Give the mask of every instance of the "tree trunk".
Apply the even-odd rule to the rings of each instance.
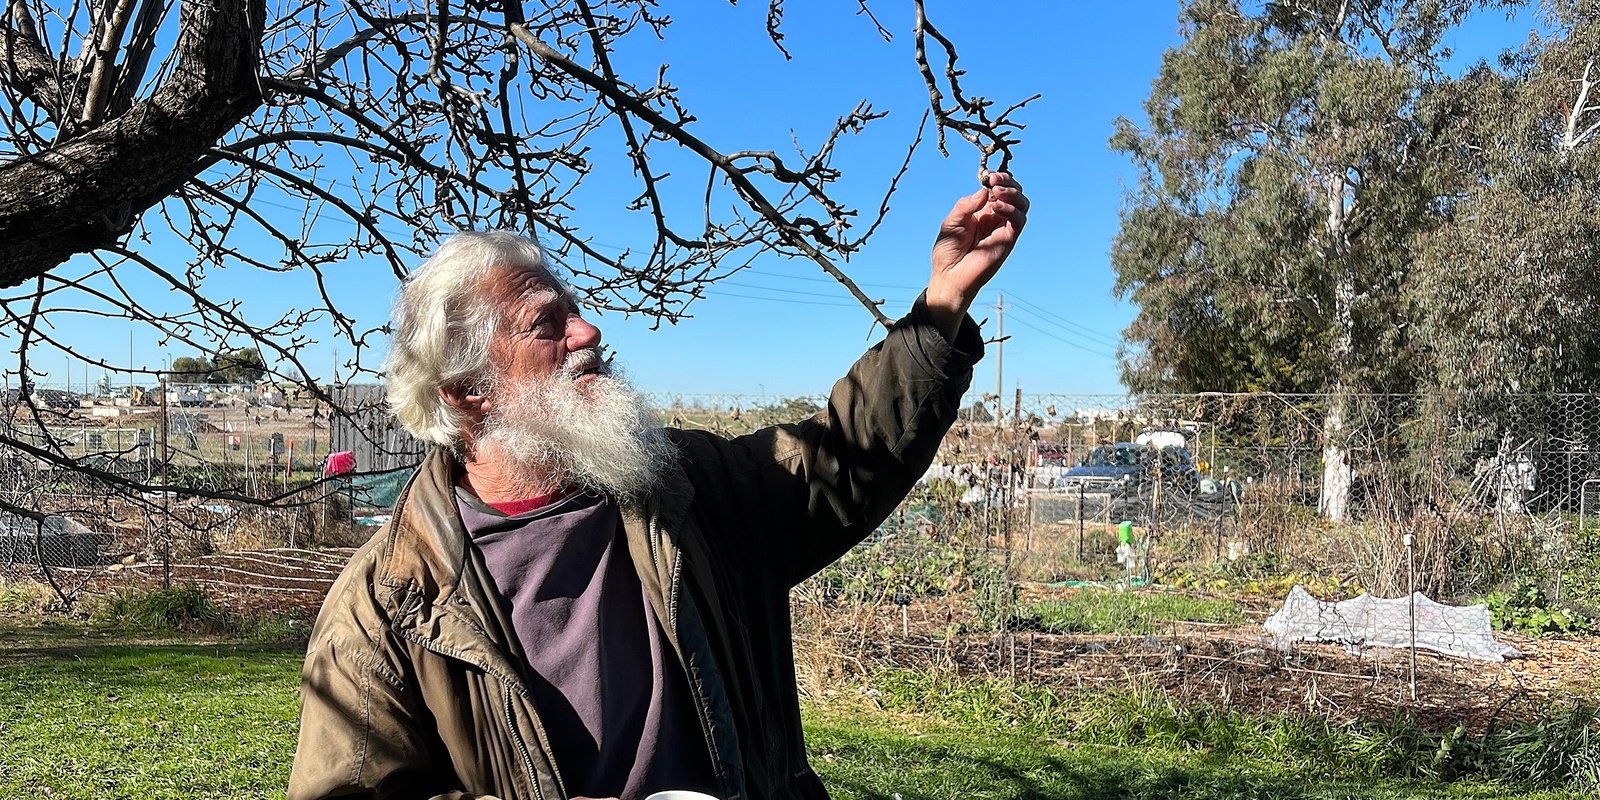
[[[1320,515],[1329,521],[1342,523],[1348,520],[1353,473],[1349,457],[1347,424],[1348,402],[1347,396],[1341,391],[1328,397],[1328,405],[1323,424],[1323,464],[1322,487],[1318,510]]]
[[[1325,264],[1336,273],[1333,291],[1335,327],[1329,363],[1335,377],[1333,394],[1329,398],[1323,425],[1323,471],[1319,513],[1326,520],[1339,523],[1348,521],[1353,472],[1348,445],[1348,387],[1345,377],[1352,368],[1354,357],[1354,307],[1357,289],[1348,256],[1347,209],[1345,203],[1346,179],[1341,174],[1329,181],[1327,195],[1328,215],[1327,224],[1328,244],[1324,251]]]
[[[264,0],[185,0],[181,8],[177,66],[170,77],[147,99],[101,125],[47,149],[0,164],[0,287],[14,286],[41,275],[75,255],[116,243],[131,230],[141,214],[180,185],[218,140],[262,102],[257,77],[265,7]]]

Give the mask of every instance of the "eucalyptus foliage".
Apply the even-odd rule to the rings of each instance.
[[[1134,391],[1408,391],[1415,383],[1406,286],[1413,238],[1444,223],[1458,178],[1445,134],[1456,117],[1470,110],[1441,74],[1444,35],[1482,3],[1469,0],[1310,0],[1280,3],[1192,0],[1181,9],[1182,44],[1166,53],[1146,106],[1147,127],[1120,119],[1111,146],[1136,162],[1142,177],[1128,199],[1112,255],[1118,293],[1139,305],[1139,315],[1125,333],[1124,381]]]

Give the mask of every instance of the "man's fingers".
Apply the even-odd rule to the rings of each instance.
[[[988,172],[985,176],[983,182],[986,187],[993,188],[1009,187],[1020,191],[1022,187],[1012,174],[1004,172]]]
[[[980,188],[979,190],[970,195],[961,198],[957,201],[944,222],[944,228],[958,227],[965,225],[972,215],[981,209],[989,199],[989,190]]]
[[[990,191],[990,202],[1005,202],[1026,209],[1030,202],[1026,196],[1019,187],[1010,186],[994,187]]]
[[[977,216],[978,234],[980,238],[988,237],[994,230],[1009,227],[1019,231],[1025,226],[1027,218],[1027,210],[1024,204],[1014,204],[1002,201],[991,201]]]

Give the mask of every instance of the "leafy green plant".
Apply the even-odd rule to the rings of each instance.
[[[95,611],[93,616],[99,621],[135,629],[154,631],[220,632],[230,627],[226,616],[213,605],[200,588],[191,585],[164,589],[147,590],[129,589],[113,595]]]
[[[965,545],[971,521],[945,485],[950,482],[938,482],[917,488],[869,541],[857,546],[808,581],[807,590],[849,603],[873,602],[893,597],[902,590],[912,596],[939,595],[967,585],[976,585],[985,555]]]
[[[998,630],[1012,628],[1017,615],[1017,604],[1020,588],[1017,583],[1009,578],[1001,567],[991,559],[985,558],[972,563],[978,566],[971,571],[974,587],[971,602],[979,626],[986,630]]]
[[[1576,533],[1563,578],[1567,593],[1576,601],[1593,608],[1600,608],[1600,527],[1595,527],[1592,522],[1589,527]]]
[[[929,540],[914,544],[894,538],[886,538],[858,546],[810,579],[811,586],[825,594],[847,602],[871,602],[893,594],[902,589],[914,596],[943,593],[953,576],[960,573],[963,557],[962,552],[945,542]]]
[[[1520,578],[1509,592],[1492,592],[1483,599],[1490,612],[1492,625],[1498,630],[1512,630],[1531,636],[1562,635],[1580,635],[1594,632],[1594,622],[1575,610],[1549,605],[1542,588],[1532,579]]]

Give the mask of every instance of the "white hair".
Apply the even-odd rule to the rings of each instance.
[[[485,279],[497,270],[537,270],[551,273],[538,242],[509,232],[460,232],[443,241],[434,255],[404,279],[392,316],[392,338],[385,371],[389,407],[405,430],[420,440],[456,449],[466,417],[445,401],[439,390],[448,387],[474,388],[491,385],[490,345],[499,322],[500,305],[484,293]]]

